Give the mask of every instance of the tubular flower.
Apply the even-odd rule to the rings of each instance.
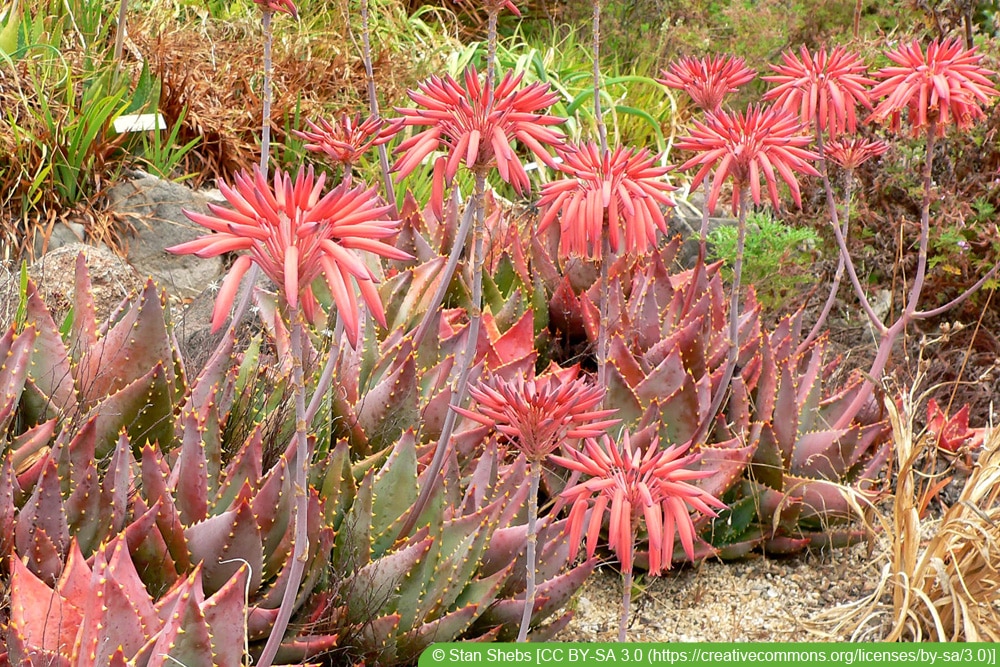
[[[880,140],[869,140],[861,138],[844,139],[840,138],[824,145],[825,156],[844,169],[854,169],[868,160],[883,154],[888,150],[888,145]]]
[[[975,119],[985,117],[981,105],[990,104],[990,98],[1000,95],[990,78],[996,73],[979,65],[982,56],[976,53],[974,48],[965,50],[959,40],[950,39],[943,42],[931,41],[925,54],[918,41],[888,52],[887,57],[898,65],[884,68],[874,74],[882,81],[870,91],[873,99],[886,97],[874,110],[870,120],[881,122],[889,118],[894,131],[899,129],[901,110],[907,107],[909,120],[915,135],[933,119],[937,121],[937,134],[943,134],[948,124],[953,121],[960,128],[968,128]]]
[[[519,194],[531,189],[527,174],[510,145],[516,138],[545,163],[555,169],[555,163],[544,146],[562,146],[565,135],[549,126],[561,124],[565,120],[538,112],[554,103],[559,97],[544,84],[536,83],[518,90],[522,77],[508,72],[494,90],[492,82],[481,85],[475,66],[465,71],[464,87],[448,75],[441,77],[434,76],[418,85],[419,91],[409,91],[410,99],[425,108],[398,109],[404,126],[422,126],[426,128],[403,142],[396,150],[403,154],[393,167],[401,179],[408,175],[432,152],[444,148],[447,154],[435,160],[431,204],[440,213],[446,185],[450,185],[461,162],[474,171],[481,172],[496,165],[502,179],[511,184]]]
[[[810,138],[801,134],[805,127],[793,114],[783,109],[756,105],[750,107],[745,114],[721,111],[707,116],[704,122],[695,120],[692,136],[681,138],[676,144],[678,148],[700,153],[680,166],[684,171],[701,165],[691,185],[695,189],[713,168],[717,169],[708,202],[709,211],[714,211],[721,187],[727,176],[732,176],[734,182],[732,208],[735,215],[741,191],[749,185],[755,205],[761,203],[760,176],[764,177],[772,203],[777,209],[780,205],[775,172],[788,184],[796,205],[801,206],[800,192],[794,173],[819,174],[810,162],[819,159],[817,154],[805,148],[810,142]]]
[[[478,403],[476,411],[454,408],[459,413],[475,421],[493,427],[512,441],[529,461],[542,461],[568,438],[592,438],[600,436],[605,428],[615,424],[620,420],[605,420],[617,410],[594,410],[604,398],[604,389],[591,384],[582,376],[564,380],[556,375],[527,380],[520,376],[511,381],[495,376],[470,388],[470,394]]]
[[[569,449],[570,457],[552,456],[552,461],[565,467],[592,476],[562,492],[561,496],[573,504],[569,516],[571,559],[576,556],[586,520],[587,555],[594,556],[605,513],[610,508],[609,547],[619,556],[624,574],[632,571],[632,556],[639,522],[644,518],[649,542],[649,572],[654,575],[671,566],[675,537],[679,537],[688,559],[694,559],[694,525],[688,507],[708,516],[717,516],[713,508],[724,509],[725,505],[709,493],[689,483],[712,473],[687,469],[700,455],[684,455],[689,445],[660,448],[655,437],[644,454],[639,448],[632,449],[629,435],[626,430],[620,445],[604,434],[600,442],[592,438],[585,440],[585,452]],[[585,514],[593,498],[593,508],[588,521]]]
[[[220,182],[220,190],[234,210],[209,203],[212,215],[183,210],[187,217],[215,233],[169,248],[171,253],[213,257],[228,252],[249,251],[236,260],[220,287],[212,317],[213,333],[221,327],[231,309],[240,281],[254,262],[277,285],[283,297],[291,307],[301,306],[309,322],[315,322],[318,308],[311,284],[321,273],[328,285],[352,346],[356,345],[359,333],[359,308],[352,281],[356,284],[367,307],[381,325],[386,326],[385,315],[375,283],[376,277],[356,251],[366,251],[394,259],[409,259],[409,255],[382,241],[398,232],[398,221],[383,219],[392,207],[382,206],[376,190],[342,185],[321,196],[326,175],[315,178],[313,170],[300,170],[294,182],[288,174],[275,170],[273,191],[257,167],[252,174],[236,174],[234,188]]]
[[[570,177],[543,185],[539,206],[548,208],[539,225],[539,232],[544,231],[558,216],[562,233],[560,244],[564,256],[572,254],[600,258],[602,251],[602,236],[605,223],[608,227],[611,249],[616,253],[624,240],[626,251],[634,253],[644,253],[656,243],[655,230],[666,233],[667,227],[661,206],[674,206],[667,193],[675,189],[662,178],[669,168],[656,166],[658,159],[647,150],[620,147],[604,155],[598,145],[590,143],[560,152],[563,160],[558,169]]]
[[[388,143],[401,127],[399,123],[394,123],[381,118],[369,117],[362,122],[359,115],[351,116],[344,114],[336,123],[331,123],[325,119],[320,119],[318,124],[306,119],[309,130],[293,130],[292,134],[306,142],[305,149],[325,153],[336,163],[343,165],[352,165],[358,161],[363,154],[373,147]]]
[[[855,133],[857,126],[856,106],[860,105],[872,110],[868,87],[876,83],[867,77],[867,68],[858,55],[847,52],[843,47],[835,47],[828,55],[824,47],[815,54],[811,54],[806,47],[802,46],[799,57],[789,50],[782,54],[784,65],[770,65],[777,74],[761,78],[777,85],[764,96],[764,100],[775,100],[775,104],[799,115],[801,122],[809,124],[816,122],[818,113],[819,127],[826,130],[830,137],[835,137],[847,130]]]
[[[507,8],[514,14],[519,17],[522,15],[514,4],[512,0],[482,0],[482,7],[486,10],[488,14],[499,13],[502,9]]]
[[[292,0],[253,0],[263,11],[269,11],[275,13],[286,13],[296,19],[298,18],[297,10],[296,6]]]
[[[725,95],[737,91],[740,87],[753,79],[757,72],[747,67],[744,58],[725,55],[699,59],[685,57],[670,65],[668,69],[662,71],[663,78],[657,81],[667,87],[684,90],[703,111],[713,113],[719,110]]]

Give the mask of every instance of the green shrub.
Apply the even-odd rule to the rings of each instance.
[[[767,309],[780,309],[786,305],[786,300],[816,278],[809,270],[814,260],[814,251],[821,242],[814,229],[793,227],[773,218],[769,212],[754,212],[748,216],[746,234],[742,281],[755,287],[758,300]],[[723,260],[725,270],[730,277],[736,252],[737,230],[736,225],[722,225],[712,230],[709,235],[709,253],[713,260]]]

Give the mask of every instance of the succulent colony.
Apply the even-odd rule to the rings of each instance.
[[[926,263],[927,196],[921,230],[921,261],[909,301],[895,324],[873,321],[883,340],[872,372],[829,386],[837,360],[826,359],[822,320],[806,332],[802,312],[765,327],[752,290],[739,289],[740,244],[733,287],[724,286],[718,263],[678,268],[679,241],[664,238],[672,191],[661,155],[608,143],[601,124],[597,143],[568,144],[549,108],[560,98],[544,84],[496,74],[490,57],[485,78],[471,65],[460,80],[437,75],[409,94],[416,106],[399,110],[402,120],[309,121],[301,137],[344,168],[344,182],[330,189],[309,170],[268,175],[266,148],[261,168],[220,186],[229,204],[187,214],[210,232],[174,252],[237,256],[217,296],[213,328],[230,328],[204,368],[192,369],[178,352],[164,296],[152,282],[107,322],[96,322],[84,260],[79,260],[71,314],[58,323],[27,280],[18,317],[2,337],[0,420],[7,438],[0,466],[0,546],[9,601],[4,613],[5,665],[222,665],[323,663],[408,664],[433,640],[545,639],[566,625],[565,604],[610,548],[629,578],[635,566],[655,574],[680,561],[845,545],[860,539],[849,494],[875,494],[892,443],[869,378],[883,370],[893,341],[911,321],[940,311],[916,310]],[[888,54],[895,64],[869,77],[861,58],[842,50],[788,53],[772,77],[774,105],[729,111],[724,97],[755,76],[739,59],[684,60],[664,73],[664,85],[685,89],[707,113],[676,146],[694,155],[677,163],[705,184],[711,209],[728,183],[741,231],[750,199],[761,205],[761,177],[772,205],[780,206],[779,178],[799,202],[797,174],[826,175],[826,157],[850,169],[884,151],[884,144],[850,143],[840,135],[858,130],[858,107],[897,127],[904,112],[916,131],[926,130],[928,182],[935,138],[952,121],[965,128],[997,93],[974,51],[936,41],[925,50],[916,42]],[[409,195],[398,211],[373,189],[352,185],[351,167],[361,153],[415,127],[398,145],[397,176],[430,166],[434,186],[426,210]],[[494,175],[523,194],[533,185],[522,163],[525,151],[563,175],[542,187],[540,226],[517,226],[487,183]],[[258,333],[237,345],[235,331],[246,310],[239,285],[258,268],[274,282],[275,293],[255,292]],[[829,189],[830,212],[846,269],[866,313],[871,311],[842,241],[847,230]],[[474,177],[474,191],[463,205],[455,183],[463,167]],[[296,13],[291,1],[263,3],[268,40],[272,12]],[[486,2],[493,54],[497,14],[511,2]],[[600,279],[576,270],[582,257],[600,263]],[[954,440],[948,424],[939,430],[944,448]]]

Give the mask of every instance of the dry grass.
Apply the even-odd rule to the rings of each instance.
[[[896,493],[887,512],[875,512],[874,524],[882,535],[882,573],[874,592],[860,601],[835,608],[819,616],[809,627],[817,633],[849,637],[853,640],[901,641],[1000,641],[1000,502],[1000,431],[992,431],[957,501],[934,522],[919,520],[922,486],[918,464],[925,449],[931,446],[928,439],[913,431],[912,415],[919,402],[912,392],[903,396],[900,406],[886,400],[895,439],[898,469]]]

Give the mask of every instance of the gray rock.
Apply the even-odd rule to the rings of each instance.
[[[192,240],[207,233],[205,229],[190,221],[182,212],[182,208],[208,213],[206,196],[179,184],[142,174],[140,178],[114,186],[108,193],[108,208],[124,219],[135,229],[132,237],[127,239],[127,260],[142,275],[150,275],[173,296],[184,298],[196,297],[221,276],[224,266],[222,258],[201,259],[191,255],[170,255],[165,248]]]

